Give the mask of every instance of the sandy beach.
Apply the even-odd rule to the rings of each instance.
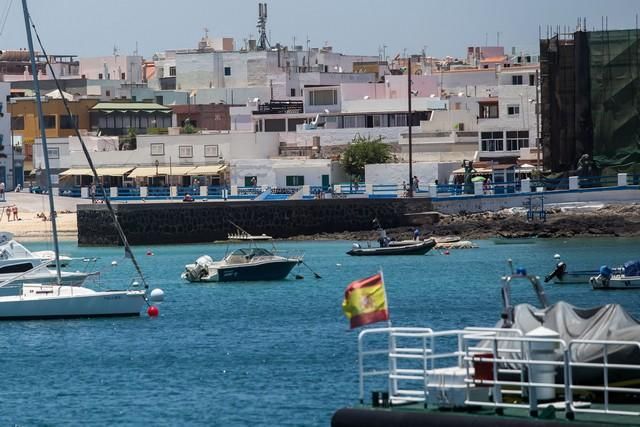
[[[37,215],[44,213],[49,217],[49,211],[48,196],[26,193],[10,193],[6,194],[6,202],[0,202],[0,209],[3,213],[0,217],[0,230],[12,233],[18,240],[47,240],[52,238],[51,221],[45,221]],[[57,226],[59,239],[64,240],[77,240],[77,227],[76,204],[87,202],[70,198],[56,197],[55,202],[58,214]],[[18,210],[18,221],[7,219],[6,208],[16,206]]]

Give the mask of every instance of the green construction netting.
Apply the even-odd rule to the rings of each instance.
[[[627,172],[638,171],[640,160],[640,31],[635,29],[597,32],[588,33],[590,64],[591,107],[593,126],[594,159],[599,168]]]

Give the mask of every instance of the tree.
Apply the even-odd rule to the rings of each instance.
[[[353,176],[364,177],[365,165],[370,164],[386,163],[390,161],[392,157],[391,152],[391,147],[387,144],[383,142],[383,137],[374,138],[357,135],[351,142],[349,146],[344,152],[342,156],[342,164],[346,172]]]

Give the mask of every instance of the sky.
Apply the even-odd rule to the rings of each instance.
[[[311,47],[332,46],[338,52],[362,55],[379,55],[383,45],[387,56],[393,58],[397,54],[426,52],[428,56],[466,57],[466,46],[496,45],[497,40],[510,51],[513,46],[526,53],[537,53],[539,27],[544,37],[548,26],[575,29],[578,17],[586,17],[588,29],[600,29],[606,15],[609,29],[635,28],[640,8],[639,0],[398,0],[272,0],[268,2],[268,33],[272,44],[279,42],[284,45],[305,45],[308,37]],[[147,58],[166,49],[195,48],[207,27],[210,37],[234,37],[237,49],[244,45],[243,39],[256,36],[258,1],[248,0],[28,0],[29,9],[48,53],[89,57],[112,55],[116,46],[120,55],[134,53],[137,44],[139,53]],[[0,49],[14,49],[27,47],[21,0],[0,0]]]

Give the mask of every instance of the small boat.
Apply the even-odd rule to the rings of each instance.
[[[13,234],[3,231],[0,235],[0,282],[8,280],[20,273],[27,273],[20,278],[18,282],[25,282],[47,284],[57,284],[58,280],[55,268],[55,252],[51,251],[32,252],[18,242],[13,239]],[[77,271],[73,272],[69,271],[61,271],[60,284],[71,286],[82,286],[88,277],[99,274]],[[44,262],[48,263],[49,268],[53,265],[54,269],[49,269],[37,268]],[[67,264],[65,260],[72,260],[68,257],[61,257],[61,267]]]
[[[554,270],[544,277],[544,282],[547,283],[552,280],[554,284],[586,284],[590,283],[590,278],[599,274],[599,270],[587,270],[567,271],[567,267],[566,263],[560,260],[560,255],[557,254],[553,257],[558,261]]]
[[[146,303],[146,294],[145,290],[98,291],[83,287],[56,285],[30,284],[25,283],[7,287],[0,287],[0,320],[21,320],[106,317],[139,316],[142,309]]]
[[[252,235],[248,233],[244,232],[238,232],[236,233],[232,233],[228,234],[227,239],[231,241],[265,241],[272,240],[272,237],[265,234],[257,235]]]
[[[371,256],[394,255],[423,255],[430,251],[436,244],[435,239],[427,239],[423,241],[405,241],[404,243],[400,242],[389,242],[388,246],[374,247],[368,247],[364,248],[358,243],[354,243],[352,249],[346,253],[352,256]]]
[[[601,267],[598,275],[590,278],[590,283],[594,290],[621,290],[640,289],[640,261],[627,261],[622,267],[614,268],[613,269],[606,266]]]
[[[190,282],[217,282],[282,280],[286,278],[294,267],[303,261],[303,256],[283,256],[277,255],[265,249],[257,248],[243,248],[234,250],[219,261],[214,261],[209,255],[200,256],[195,263],[186,265],[181,277]]]
[[[516,245],[529,244],[536,244],[536,238],[532,237],[519,238],[503,237],[498,238],[494,238],[493,243],[497,245],[503,245],[512,244]]]

